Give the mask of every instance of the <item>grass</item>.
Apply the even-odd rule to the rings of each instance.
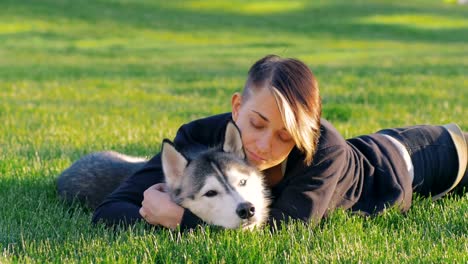
[[[90,225],[91,212],[78,206],[68,206],[59,201],[55,192],[55,177],[83,154],[110,148],[130,155],[151,156],[158,152],[163,138],[172,138],[180,125],[193,119],[230,110],[230,94],[241,89],[249,66],[260,57],[271,53],[303,59],[316,74],[321,85],[325,117],[332,121],[345,138],[371,132],[382,128],[424,123],[439,124],[457,122],[464,130],[468,130],[467,112],[468,98],[468,7],[435,0],[396,1],[372,0],[346,1],[207,1],[87,0],[67,1],[63,0],[25,1],[0,0],[0,181],[0,263],[83,263],[226,262],[230,263],[335,262],[398,262],[402,263],[425,262],[466,263],[468,259],[468,195],[446,198],[434,203],[426,199],[416,199],[412,208],[405,216],[392,210],[374,218],[365,218],[337,210],[314,229],[298,223],[286,226],[275,235],[263,229],[252,233],[235,230],[198,229],[184,234],[166,230],[148,230],[139,225],[114,231]]]

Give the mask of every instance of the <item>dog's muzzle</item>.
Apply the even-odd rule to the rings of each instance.
[[[253,217],[255,214],[255,208],[253,204],[249,202],[245,202],[240,204],[239,204],[236,210],[237,215],[242,219],[247,219]]]

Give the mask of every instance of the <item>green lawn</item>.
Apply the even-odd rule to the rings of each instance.
[[[343,262],[386,263],[431,262],[468,263],[468,195],[447,198],[434,203],[426,199],[416,199],[411,210],[404,216],[392,210],[375,218],[363,218],[339,210],[313,229],[298,223],[284,227],[280,232],[201,229],[188,233],[148,230],[140,226],[114,231],[89,225],[92,213],[78,206],[71,207],[59,202],[55,189],[55,179],[60,172],[85,153],[109,149],[129,154],[149,157],[158,152],[163,138],[172,138],[180,125],[193,119],[230,110],[230,94],[241,89],[249,66],[262,56],[272,53],[304,60],[316,74],[321,86],[325,115],[345,137],[369,133],[385,127],[426,123],[437,124],[455,122],[468,131],[468,7],[439,0],[392,1],[388,0],[244,1],[161,1],[139,0],[0,0],[0,263],[102,263],[182,262],[225,263]]]

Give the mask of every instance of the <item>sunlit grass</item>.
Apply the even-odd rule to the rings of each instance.
[[[0,263],[42,263],[46,262],[79,263],[230,262],[268,263],[301,262],[433,262],[464,263],[467,258],[467,196],[448,198],[432,204],[428,199],[418,200],[406,216],[392,210],[376,218],[365,218],[338,211],[315,228],[293,223],[275,235],[261,229],[255,233],[204,229],[182,234],[176,232],[147,230],[139,226],[115,232],[90,225],[91,212],[80,207],[61,204],[55,192],[55,179],[60,172],[81,156],[91,152],[110,149],[133,155],[150,157],[159,151],[162,139],[174,137],[179,126],[188,121],[230,110],[230,96],[243,87],[248,68],[258,58],[271,53],[303,59],[319,79],[324,106],[323,115],[346,137],[373,132],[382,128],[424,123],[439,124],[456,122],[467,131],[468,79],[467,25],[468,9],[437,0],[393,1],[380,0],[372,1],[205,1],[89,0],[67,1],[60,0],[26,1],[2,0],[0,4],[0,198]]]
[[[468,18],[454,17],[449,17],[436,15],[426,14],[427,15],[422,14],[418,15],[412,14],[397,14],[393,15],[376,15],[362,18],[357,21],[367,23],[381,24],[386,25],[398,25],[407,27],[411,28],[428,29],[453,29],[460,28],[468,30]]]
[[[187,8],[192,10],[207,11],[214,11],[231,12],[243,14],[272,14],[285,13],[294,11],[299,10],[305,7],[308,1],[258,1],[254,2],[248,1],[229,1],[213,3],[214,2],[204,0],[202,1],[191,1],[188,3],[177,5],[183,8]]]

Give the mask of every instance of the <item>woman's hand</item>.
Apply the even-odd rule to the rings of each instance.
[[[174,229],[180,224],[184,212],[184,208],[178,205],[172,201],[169,194],[165,190],[165,183],[160,183],[154,185],[150,187],[143,193],[143,197],[142,206],[139,211],[140,215],[149,223],[153,225],[161,225],[168,228]]]

